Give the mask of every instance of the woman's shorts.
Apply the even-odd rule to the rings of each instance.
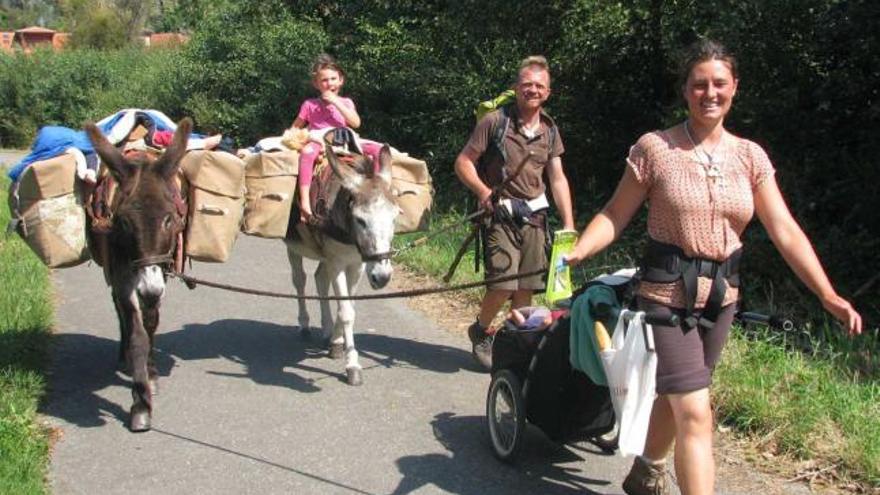
[[[680,394],[707,388],[711,383],[714,370],[728,337],[730,328],[736,312],[736,302],[723,307],[720,312],[713,328],[708,330],[699,326],[688,331],[684,331],[681,326],[669,326],[653,325],[654,338],[658,361],[656,376],[656,390],[658,394]],[[670,307],[639,297],[638,308],[648,313],[661,314],[671,312],[677,314],[683,321],[685,313],[684,309]]]

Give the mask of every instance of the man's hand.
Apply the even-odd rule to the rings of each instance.
[[[486,190],[482,192],[478,195],[479,208],[484,210],[487,213],[491,213],[494,211],[493,198],[493,194],[491,189],[486,188]]]

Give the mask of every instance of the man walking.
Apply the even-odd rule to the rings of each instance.
[[[546,186],[543,179],[545,173],[556,206],[565,229],[574,229],[570,189],[560,158],[564,149],[556,124],[542,108],[550,94],[550,75],[546,59],[541,56],[531,56],[522,61],[514,89],[517,102],[489,113],[479,121],[455,163],[455,171],[459,178],[476,196],[480,207],[493,216],[483,227],[485,274],[487,279],[530,272],[546,268],[547,215]],[[544,276],[538,275],[488,285],[477,319],[468,330],[475,359],[487,369],[491,368],[492,331],[488,326],[509,298],[513,309],[530,305],[533,292],[544,288]]]

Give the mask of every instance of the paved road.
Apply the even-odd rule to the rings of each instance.
[[[601,454],[589,444],[561,447],[547,441],[539,431],[530,431],[522,460],[515,468],[499,463],[492,456],[485,431],[484,412],[488,375],[475,371],[464,337],[432,324],[397,300],[359,302],[355,334],[365,370],[363,387],[346,386],[342,361],[335,361],[298,335],[295,304],[288,300],[241,295],[203,287],[192,291],[172,280],[164,303],[157,344],[161,379],[152,432],[131,435],[125,427],[130,398],[127,377],[114,372],[118,330],[109,295],[98,266],[86,265],[54,272],[58,296],[57,335],[50,372],[50,391],[43,413],[63,431],[52,457],[50,480],[53,494],[175,493],[336,493],[343,494],[432,493],[491,494],[528,493],[552,494],[616,493],[629,461]],[[241,236],[228,264],[194,264],[192,275],[283,292],[291,291],[284,247],[278,242]]]
[[[19,161],[27,154],[27,150],[5,149],[0,148],[0,170],[5,174],[6,169],[10,167]]]

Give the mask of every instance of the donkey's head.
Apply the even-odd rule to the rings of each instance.
[[[179,188],[175,180],[180,161],[186,150],[187,140],[192,128],[192,121],[186,117],[180,123],[175,133],[171,144],[162,155],[156,158],[146,153],[138,152],[123,154],[106,139],[96,126],[90,123],[85,126],[89,137],[97,152],[119,186],[114,205],[112,229],[109,236],[111,273],[115,271],[114,278],[122,277],[133,281],[140,300],[149,306],[155,305],[163,295],[165,287],[162,267],[172,263],[178,235],[184,229],[185,215]]]
[[[365,156],[358,156],[352,165],[341,164],[328,144],[326,152],[330,166],[341,181],[342,186],[349,196],[348,202],[350,213],[343,218],[347,225],[341,226],[351,233],[357,247],[366,266],[366,272],[370,285],[376,289],[384,287],[390,279],[393,271],[390,259],[395,228],[395,220],[400,211],[391,192],[391,154],[388,145],[384,145],[380,153],[378,170],[374,170],[372,160]]]

